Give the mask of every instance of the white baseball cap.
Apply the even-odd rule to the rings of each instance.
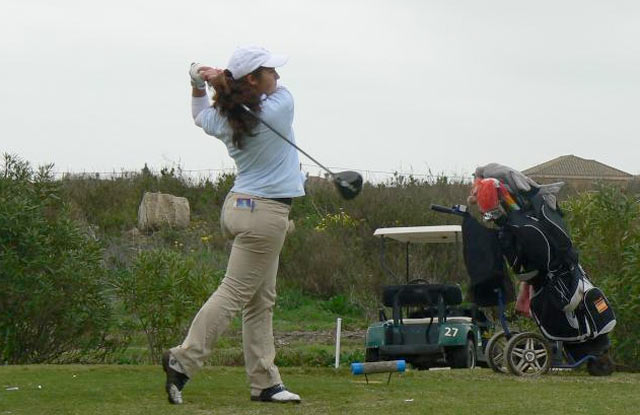
[[[273,54],[264,48],[257,46],[246,46],[242,47],[238,47],[233,53],[229,61],[227,68],[231,73],[233,78],[237,80],[252,72],[260,67],[265,67],[274,68],[282,66],[288,61],[288,56],[284,55],[279,55]]]

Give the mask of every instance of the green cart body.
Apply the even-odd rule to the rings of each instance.
[[[368,327],[365,340],[366,361],[374,361],[403,359],[417,368],[425,368],[449,366],[455,368],[474,368],[478,362],[483,363],[487,361],[483,350],[486,345],[485,334],[489,331],[491,324],[484,314],[474,306],[462,308],[462,291],[458,285],[432,284],[410,280],[407,274],[407,284],[384,287],[382,302],[384,306],[392,309],[392,318],[387,318],[384,309],[380,311],[380,319]],[[391,228],[380,228],[373,234],[381,238],[381,260],[383,268],[395,277],[384,262],[384,239],[393,239],[407,244],[407,262],[409,243],[454,243],[459,241],[461,237],[460,225]]]

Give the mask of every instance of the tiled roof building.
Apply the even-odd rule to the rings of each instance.
[[[635,177],[633,175],[594,160],[583,159],[574,155],[564,155],[522,171],[523,173],[539,183],[547,183],[563,181],[576,187],[588,187],[597,182],[605,182],[626,185]]]

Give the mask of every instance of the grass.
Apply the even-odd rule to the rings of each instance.
[[[293,366],[306,366],[325,367],[330,366],[334,363],[335,343],[335,337],[334,330],[327,329],[313,332],[307,331],[276,332],[276,362],[280,367]],[[206,364],[216,366],[244,366],[241,332],[240,329],[231,329],[217,342]],[[143,365],[151,363],[148,348],[142,339],[136,339],[135,343],[123,350],[108,356],[103,363],[114,364],[128,364]],[[357,332],[348,337],[344,331],[341,341],[341,362],[360,361],[364,359],[364,334]]]
[[[405,414],[465,414],[490,413],[511,414],[529,412],[539,414],[611,414],[636,413],[640,403],[640,374],[617,373],[607,378],[593,378],[582,372],[551,374],[533,380],[495,374],[487,369],[444,371],[413,371],[393,376],[390,385],[385,385],[386,375],[371,375],[372,384],[366,385],[363,378],[351,376],[345,368],[338,371],[328,368],[282,368],[281,372],[288,386],[304,398],[301,405],[279,405],[250,402],[243,368],[207,367],[185,389],[185,405],[175,407],[168,404],[163,389],[164,376],[158,366],[79,366],[10,366],[0,367],[0,414],[80,414],[84,415],[103,414],[316,414],[380,414],[398,412]],[[19,390],[6,390],[17,386]]]
[[[288,288],[280,289],[274,312],[273,321],[277,352],[277,365],[282,366],[318,366],[325,367],[331,365],[334,360],[336,319],[342,317],[341,357],[343,361],[363,360],[364,356],[364,332],[368,324],[362,311],[349,304],[343,296],[337,296],[327,300],[303,294],[300,290]],[[242,321],[240,316],[236,316],[231,322],[229,329],[223,334],[212,351],[208,364],[213,365],[243,365],[242,341]],[[151,363],[146,336],[141,331],[133,332],[131,342],[126,349],[114,352],[103,361],[90,361],[87,363],[131,364],[147,364]],[[122,312],[122,318],[126,317],[126,313]]]

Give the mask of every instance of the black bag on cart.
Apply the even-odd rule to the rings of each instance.
[[[614,312],[609,302],[602,291],[597,286],[589,289],[585,292],[583,302],[585,311],[595,336],[602,334],[611,332],[615,326],[617,322]]]
[[[531,309],[532,315],[544,336],[551,340],[556,340],[570,342],[581,342],[611,332],[617,323],[613,310],[603,292],[598,288],[593,286],[586,280],[587,287],[580,303],[574,311],[565,311],[557,306],[552,296],[546,293],[549,289],[549,285],[544,286],[534,293],[531,303]]]
[[[512,283],[506,271],[502,252],[498,238],[498,232],[484,226],[468,214],[464,218],[462,226],[463,242],[463,254],[466,268],[470,278],[470,290],[472,301],[481,307],[488,306],[496,306],[498,302],[497,289],[502,292],[504,305],[515,300],[515,291]]]
[[[530,311],[533,317],[540,329],[543,335],[549,340],[560,341],[579,342],[592,337],[592,331],[587,317],[582,307],[578,307],[575,311],[564,311],[556,306],[551,296],[546,293],[549,286],[547,285],[535,292],[531,299]]]
[[[500,234],[500,240],[503,251],[516,272],[523,276],[528,274],[532,275],[528,282],[532,283],[535,288],[530,307],[531,313],[544,336],[551,340],[571,342],[581,342],[611,331],[615,325],[615,317],[608,302],[601,291],[591,284],[578,262],[578,257],[559,215],[546,210],[546,205],[539,204],[536,211],[516,211],[510,212]]]

